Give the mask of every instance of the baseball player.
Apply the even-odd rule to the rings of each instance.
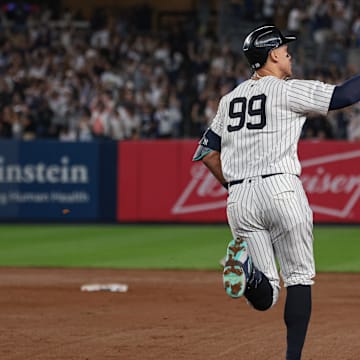
[[[297,143],[308,112],[315,112],[326,115],[328,111],[343,108],[360,100],[360,76],[356,76],[343,84],[336,86],[317,81],[287,79],[292,75],[291,57],[286,44],[295,40],[295,36],[283,36],[276,26],[267,25],[257,28],[248,35],[243,44],[243,50],[253,71],[252,77],[221,98],[216,115],[200,141],[193,160],[202,160],[217,179],[228,189],[227,218],[234,238],[228,245],[223,275],[223,281],[226,293],[233,298],[245,297],[256,310],[267,310],[275,304],[279,296],[280,282],[276,260],[280,267],[280,273],[287,291],[284,318],[287,330],[286,360],[300,360],[311,312],[311,287],[315,273],[313,252],[312,213],[299,177],[301,169],[297,154]]]

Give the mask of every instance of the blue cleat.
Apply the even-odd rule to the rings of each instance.
[[[250,257],[248,253],[248,246],[246,241],[237,237],[235,240],[231,240],[227,248],[227,252],[225,264],[223,271],[223,282],[225,290],[228,295],[233,298],[239,298],[244,295],[246,288],[252,274],[252,262]]]

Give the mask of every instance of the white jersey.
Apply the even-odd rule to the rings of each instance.
[[[211,130],[221,137],[221,158],[223,175],[227,182],[255,176],[277,173],[284,173],[300,175],[301,169],[297,154],[297,145],[307,113],[314,112],[324,115],[328,112],[330,102],[335,86],[316,81],[304,80],[281,80],[273,76],[267,76],[257,80],[250,79],[242,83],[221,99],[217,113],[210,126]]]

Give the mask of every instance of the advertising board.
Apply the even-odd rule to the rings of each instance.
[[[121,142],[118,146],[118,202],[117,217],[118,221],[133,222],[137,221],[176,222],[200,222],[209,223],[226,221],[226,190],[220,186],[212,175],[201,162],[192,162],[191,158],[198,143],[194,140],[164,141]],[[299,145],[299,157],[302,164],[302,170],[301,179],[313,210],[315,223],[360,223],[360,142],[323,141],[319,142],[303,141]]]
[[[28,142],[6,141],[0,141],[0,219],[15,220],[61,220],[65,214],[68,220],[74,219],[81,220],[94,219],[103,217],[100,206],[103,202],[101,184],[109,190],[108,184],[102,182],[100,178],[103,172],[99,171],[102,165],[101,158],[102,153],[100,149],[102,145],[96,142],[90,143],[67,143],[55,141],[32,141]],[[114,156],[109,156],[107,160],[110,164],[105,175],[109,178],[115,177],[115,169],[111,175],[111,168],[115,168],[116,164]],[[108,199],[114,198],[115,183],[113,193]],[[112,207],[109,203],[107,209]],[[110,214],[106,213],[105,218]]]

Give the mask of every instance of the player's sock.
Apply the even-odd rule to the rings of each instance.
[[[256,310],[264,311],[270,308],[272,304],[273,300],[273,290],[271,285],[269,281],[265,275],[260,271],[254,267],[252,276],[247,285],[247,288],[245,292],[245,297],[251,304]]]
[[[284,314],[284,318],[287,328],[287,347],[286,360],[301,360],[301,354],[305,339],[311,312],[311,286],[307,285],[296,285],[287,287],[287,294]]]

